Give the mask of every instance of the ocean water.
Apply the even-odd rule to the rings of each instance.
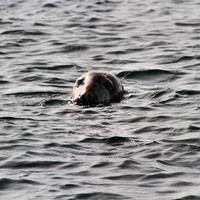
[[[196,0],[171,0],[167,1],[151,0],[136,1],[131,0],[1,0],[0,5],[0,140],[0,198],[7,200],[143,200],[200,200],[200,2]],[[116,74],[121,80],[128,93],[120,103],[114,103],[108,106],[86,107],[67,104],[75,80],[83,73],[90,70],[105,70]]]

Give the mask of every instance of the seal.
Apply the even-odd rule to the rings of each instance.
[[[99,71],[91,71],[84,74],[79,78],[76,81],[73,88],[72,93],[70,97],[70,103],[86,106],[93,106],[101,104],[105,104],[103,105],[109,104],[112,102],[120,102],[122,99],[125,92],[120,80],[113,74],[107,72]]]

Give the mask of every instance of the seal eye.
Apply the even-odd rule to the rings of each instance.
[[[105,87],[108,91],[112,91],[113,87],[113,84],[111,80],[110,79],[106,79],[105,84],[104,82]]]
[[[76,85],[78,88],[81,84],[82,86],[84,82],[84,78],[80,79],[78,79]]]

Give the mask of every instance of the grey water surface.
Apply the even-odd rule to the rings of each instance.
[[[140,0],[5,0],[0,0],[0,199],[5,200],[161,200],[200,200],[200,0]],[[76,78],[88,70],[104,70],[117,74],[128,92],[122,102],[112,104],[108,106],[86,107],[70,105],[67,101]]]

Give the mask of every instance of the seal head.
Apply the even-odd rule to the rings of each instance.
[[[75,84],[73,88],[72,94],[70,98],[70,102],[74,104],[89,106],[94,106],[100,104],[108,104],[111,102],[118,102],[122,100],[124,93],[124,89],[122,85],[120,80],[114,75],[106,72],[91,71],[86,73],[76,80]]]

